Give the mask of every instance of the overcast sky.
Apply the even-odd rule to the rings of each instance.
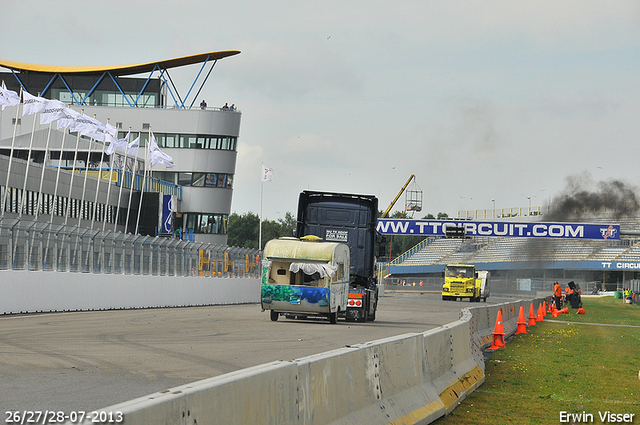
[[[264,184],[263,218],[273,220],[295,211],[299,192],[306,189],[377,195],[385,210],[412,173],[423,194],[423,213],[456,215],[459,210],[493,208],[502,208],[544,205],[565,190],[568,178],[592,183],[620,179],[634,188],[640,180],[639,147],[640,127],[640,1],[572,1],[346,1],[298,2],[292,1],[248,2],[239,0],[170,2],[166,1],[22,0],[3,3],[3,24],[0,28],[0,59],[50,65],[115,65],[146,62],[218,50],[240,50],[242,54],[219,61],[200,97],[211,106],[235,103],[242,113],[232,210],[240,214],[260,211],[261,162],[275,171],[273,181]],[[184,82],[184,93],[200,68],[194,66],[171,75]],[[395,210],[404,209],[405,197],[400,197]]]

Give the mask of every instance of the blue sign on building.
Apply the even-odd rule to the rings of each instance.
[[[175,205],[175,195],[171,195],[161,194],[162,198],[162,207],[161,226],[160,233],[164,235],[168,235],[172,234],[173,228],[173,215],[172,213],[176,210]]]
[[[387,235],[445,236],[449,227],[463,229],[466,236],[520,237],[537,238],[580,239],[619,240],[620,235],[620,225],[608,224],[562,223],[528,222],[486,221],[419,220],[401,219],[378,219],[377,226],[378,233]]]

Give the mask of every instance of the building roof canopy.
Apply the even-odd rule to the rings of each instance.
[[[135,75],[143,73],[152,72],[157,66],[162,69],[166,69],[184,66],[212,60],[216,60],[239,54],[241,51],[233,50],[223,51],[205,53],[152,62],[128,65],[108,66],[65,66],[32,64],[9,61],[0,59],[0,66],[11,70],[52,74],[58,73],[63,74],[79,74],[86,75],[101,74],[108,72],[115,76]]]

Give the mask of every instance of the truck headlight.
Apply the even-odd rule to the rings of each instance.
[[[449,288],[442,288],[443,293],[444,292],[448,292],[449,290]]]
[[[472,288],[468,288],[467,287],[466,292],[473,292],[473,289]]]

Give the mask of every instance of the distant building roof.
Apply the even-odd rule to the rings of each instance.
[[[162,69],[166,69],[184,66],[203,62],[211,60],[216,60],[239,54],[241,51],[233,50],[223,51],[204,53],[164,60],[139,64],[110,66],[68,66],[46,65],[31,64],[9,61],[0,59],[0,66],[11,70],[51,74],[59,73],[62,74],[80,74],[84,75],[101,74],[105,72],[109,72],[115,76],[133,75],[142,73],[151,72],[158,66]]]

